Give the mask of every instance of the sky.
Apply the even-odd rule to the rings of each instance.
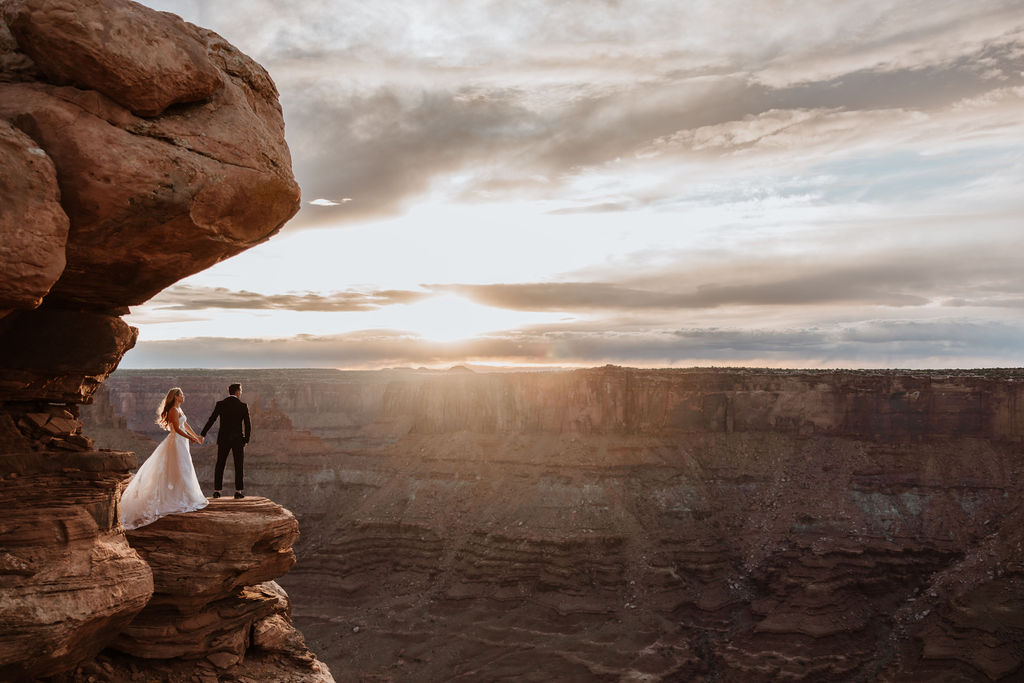
[[[211,28],[265,66],[280,90],[294,170],[303,194],[302,210],[274,239],[170,287],[126,317],[141,336],[120,367],[447,367],[455,364],[577,367],[613,364],[646,367],[737,366],[812,368],[960,368],[1024,366],[1024,2],[874,0],[867,2],[588,0],[496,2],[485,0],[304,0],[147,0],[146,4]]]

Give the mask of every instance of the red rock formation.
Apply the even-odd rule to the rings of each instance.
[[[290,512],[264,498],[251,497],[240,500],[228,499],[212,500],[206,508],[192,513],[164,517],[151,524],[127,533],[129,541],[154,571],[154,593],[148,604],[121,632],[112,647],[137,659],[180,659],[207,662],[225,675],[238,676],[246,674],[245,661],[250,651],[278,654],[292,663],[293,674],[306,676],[308,681],[331,681],[330,673],[305,647],[301,635],[291,626],[289,596],[271,580],[283,575],[296,561],[291,547],[298,535],[298,524]],[[122,668],[131,660],[121,658]]]
[[[60,205],[55,171],[52,162],[33,140],[5,121],[0,120],[0,167],[5,171],[0,177],[0,196],[5,198],[3,210],[0,214],[0,261],[4,266],[4,277],[0,284],[0,317],[10,309],[33,308],[39,304],[63,271],[65,264],[64,252],[68,229],[68,219]]]
[[[18,413],[21,406],[30,408],[41,402],[58,402],[72,406],[86,402],[105,377],[115,369],[122,356],[136,344],[137,332],[116,316],[87,311],[42,308],[29,311],[16,311],[0,320],[0,336],[4,343],[4,352],[0,358],[0,394],[7,403],[7,412]]]
[[[176,15],[148,11],[134,3],[113,3],[98,1],[6,0],[3,15],[19,44],[51,82],[101,92],[140,116],[157,116],[172,104],[200,101],[214,94],[221,86],[221,76],[200,42],[181,39],[190,28]]]
[[[116,514],[121,486],[136,459],[131,453],[89,452],[19,453],[0,454],[0,547],[0,680],[25,680],[56,673],[96,654],[145,606],[154,588],[151,569],[128,545]]]
[[[0,501],[18,509],[0,528],[4,598],[0,603],[0,677],[43,675],[71,668],[107,645],[148,599],[153,577],[117,529],[117,501],[134,461],[132,454],[96,451],[81,430],[78,410],[134,344],[137,333],[120,319],[127,306],[145,301],[169,284],[269,238],[297,211],[299,192],[291,172],[277,92],[266,71],[215,34],[127,0],[3,0],[0,5],[0,266],[0,459],[4,466]]]
[[[279,577],[295,564],[292,546],[299,534],[297,521],[290,512],[264,498],[251,497],[238,501],[231,499],[211,500],[207,507],[193,514],[171,515],[146,526],[127,532],[129,542],[154,568],[155,592],[146,610],[172,606],[184,615],[230,595],[237,589]],[[169,545],[165,540],[174,537],[177,542]]]
[[[56,165],[63,205],[71,224],[66,267],[50,297],[64,305],[112,308],[141,303],[174,282],[269,238],[297,210],[298,192],[292,179],[278,110],[260,98],[277,95],[255,71],[227,77],[224,86],[210,102],[153,119],[140,119],[94,92],[30,83],[0,84],[0,115],[28,134]]]
[[[116,642],[99,656],[63,674],[53,677],[50,683],[71,683],[91,678],[100,681],[157,680],[171,683],[220,680],[310,683],[334,683],[329,670],[307,648],[302,635],[292,625],[289,595],[273,579],[287,571],[295,561],[292,544],[299,534],[296,520],[288,511],[264,498],[250,497],[243,500],[226,499],[214,500],[203,510],[164,517],[154,523],[127,533],[128,539],[152,570],[154,589],[152,599],[130,623],[123,626]]]

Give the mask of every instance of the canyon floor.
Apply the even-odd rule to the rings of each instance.
[[[274,499],[299,517],[298,565],[279,581],[291,596],[295,623],[338,681],[516,681],[1013,680],[1024,671],[1024,565],[1020,564],[1024,526],[1020,496],[1024,371],[916,372],[647,371],[611,367],[572,372],[481,375],[471,373],[288,371],[117,371],[83,412],[87,433],[103,446],[134,449],[143,458],[161,435],[152,425],[153,408],[168,386],[181,386],[189,397],[185,410],[198,427],[230,381],[242,381],[255,425],[246,459],[246,492]],[[200,482],[210,489],[215,446],[193,449]]]

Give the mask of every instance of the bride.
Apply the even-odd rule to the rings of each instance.
[[[193,511],[205,507],[208,503],[201,489],[191,460],[189,442],[203,443],[203,439],[195,433],[187,423],[186,416],[180,409],[185,397],[180,388],[171,388],[158,408],[156,423],[170,432],[141,466],[122,494],[121,503],[121,519],[126,529],[134,529],[148,524],[165,515]]]

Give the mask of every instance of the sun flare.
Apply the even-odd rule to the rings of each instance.
[[[417,334],[427,340],[444,343],[468,339],[490,332],[515,329],[525,326],[553,322],[563,318],[565,314],[516,311],[486,306],[456,295],[442,295],[411,304],[391,307],[391,323],[387,326]]]

